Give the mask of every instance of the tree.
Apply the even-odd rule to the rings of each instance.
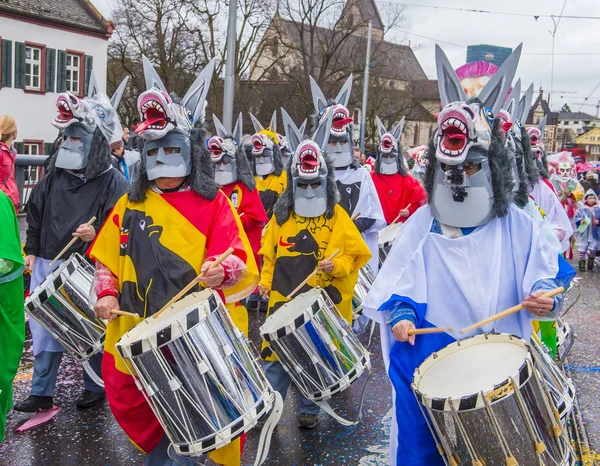
[[[182,96],[198,73],[212,57],[216,59],[214,81],[222,74],[225,62],[228,0],[118,0],[113,16],[116,22],[115,31],[109,44],[108,79],[109,93],[116,88],[124,76],[130,75],[131,81],[120,111],[126,122],[137,116],[136,97],[146,89],[141,64],[141,55],[146,55],[155,66],[167,89]],[[236,69],[238,77],[247,74],[252,59],[258,50],[258,42],[270,20],[272,5],[270,1],[258,0],[238,0],[238,12],[236,60]]]
[[[568,113],[572,112],[572,111],[570,107],[567,103],[565,103],[560,110],[562,112],[568,112]]]

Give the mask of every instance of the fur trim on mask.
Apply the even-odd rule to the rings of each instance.
[[[90,153],[88,155],[88,163],[84,173],[86,180],[91,180],[98,177],[108,169],[112,164],[112,157],[110,145],[107,139],[97,127],[94,131],[91,143]],[[55,164],[58,153],[58,150],[56,150],[49,160],[47,172],[53,172],[56,168]]]
[[[289,218],[293,210],[294,202],[293,188],[294,183],[290,168],[287,172],[287,187],[279,197],[273,209],[275,219],[278,225],[283,225]],[[335,179],[335,170],[330,162],[326,157],[326,163],[328,171],[327,178],[327,209],[324,216],[328,219],[333,218],[335,206],[339,203],[340,198]]]
[[[308,119],[308,134],[312,137],[318,126],[320,119],[320,115],[313,112]],[[347,130],[349,141],[349,148],[352,162],[349,166],[352,168],[361,168],[354,158],[352,140],[351,136],[352,132],[352,125],[350,124]],[[332,99],[328,99],[328,105],[326,109],[331,106],[335,105],[335,101]],[[328,148],[322,148],[326,154]]]
[[[406,167],[401,159],[403,151],[402,145],[398,142],[398,155],[396,159],[398,168],[398,173],[403,176],[406,176],[408,172]],[[375,173],[380,174],[381,172],[382,157],[380,149],[378,144],[376,154],[376,158],[374,168]]]
[[[214,180],[214,169],[210,154],[205,143],[205,130],[202,123],[197,123],[191,132],[190,138],[191,152],[191,172],[188,178],[190,183],[190,187],[199,195],[209,200],[213,200],[218,193],[220,187]],[[131,191],[128,196],[130,201],[137,202],[143,201],[146,197],[146,190],[150,188],[151,184],[147,177],[146,167],[144,153],[146,152],[142,146],[140,162],[140,171],[139,175],[131,186]]]
[[[236,152],[236,161],[238,178],[250,191],[254,191],[256,187],[256,183],[252,169],[247,157],[245,148],[239,146]]]
[[[490,147],[488,155],[494,199],[492,207],[492,215],[499,217],[505,217],[508,213],[508,208],[512,199],[513,189],[511,161],[500,130],[500,119],[495,119],[493,124]],[[424,187],[427,193],[429,203],[432,200],[435,181],[435,175],[437,167],[437,160],[435,156],[434,135],[428,145],[427,158],[429,162],[424,177]]]
[[[544,152],[542,152],[541,159],[541,161],[537,161],[538,168],[540,173],[540,176],[546,179],[549,179],[548,163],[547,158],[547,154]]]
[[[525,164],[525,169],[527,176],[527,180],[530,187],[538,183],[540,179],[540,172],[537,163],[535,155],[531,152],[531,146],[529,136],[526,128],[524,126],[521,130],[521,142],[524,156]]]
[[[519,179],[519,183],[518,190],[514,194],[514,199],[515,204],[521,208],[525,207],[529,200],[529,186],[527,174],[524,165],[524,154],[522,144],[518,141],[515,140],[515,157],[517,161],[517,166]]]

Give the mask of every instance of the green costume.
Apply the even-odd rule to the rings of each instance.
[[[6,414],[12,407],[12,383],[18,369],[23,349],[25,333],[23,272],[24,263],[21,251],[19,229],[15,212],[12,201],[0,190],[0,255],[0,361],[2,361],[0,365],[0,442],[4,441]]]

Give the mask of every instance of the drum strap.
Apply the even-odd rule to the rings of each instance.
[[[275,398],[272,410],[261,430],[254,466],[259,466],[263,464],[267,457],[269,452],[272,435],[274,430],[280,419],[283,409],[283,400],[279,392],[274,391]]]
[[[371,371],[369,368],[366,378],[361,397],[358,416],[357,416],[356,420],[352,421],[346,419],[338,415],[329,404],[327,401],[314,401],[319,407],[333,418],[342,425],[347,426],[351,426],[355,425],[359,423],[362,417],[362,413],[364,401],[366,393],[366,389],[371,375]]]

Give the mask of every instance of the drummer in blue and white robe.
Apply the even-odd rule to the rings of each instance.
[[[83,255],[118,199],[127,191],[128,183],[119,170],[113,168],[110,143],[121,141],[122,129],[116,113],[116,108],[125,87],[126,81],[119,88],[111,100],[95,87],[96,80],[91,79],[89,98],[81,101],[69,93],[57,95],[57,104],[58,115],[52,123],[61,130],[63,135],[60,149],[50,158],[48,172],[33,190],[28,203],[27,219],[28,227],[25,248],[25,265],[32,273],[30,288],[31,293],[51,273],[59,267],[63,259],[68,259],[73,252]],[[24,412],[35,412],[41,409],[50,409],[53,405],[54,388],[64,349],[39,323],[30,318],[29,323],[33,339],[34,371],[30,396],[14,405],[14,410]],[[96,405],[105,399],[104,388],[95,381],[84,371],[84,391],[76,402],[76,407],[87,408]],[[87,360],[95,373],[100,377],[102,356],[101,351]],[[80,238],[50,267],[51,262],[73,237]],[[97,220],[91,225],[85,225],[94,215]],[[104,113],[105,118],[100,120],[98,108]],[[80,102],[75,107],[72,102]]]
[[[467,98],[443,52],[437,47],[438,73],[443,109],[438,118],[438,131],[428,149],[428,166],[424,182],[430,204],[422,207],[406,222],[363,305],[368,316],[382,324],[382,349],[388,373],[393,385],[394,417],[390,442],[390,464],[395,465],[445,465],[410,387],[415,369],[432,353],[459,339],[479,333],[492,331],[513,334],[528,340],[532,331],[532,320],[557,318],[562,302],[560,297],[544,298],[542,292],[567,284],[574,275],[573,269],[563,261],[549,244],[531,217],[511,203],[513,186],[510,157],[502,140],[499,120],[489,121],[499,109],[511,83],[518,58],[513,55],[483,89],[478,100],[466,102]],[[460,330],[522,302],[524,310],[463,335]],[[451,332],[416,336],[407,334],[410,328],[453,327]]]

